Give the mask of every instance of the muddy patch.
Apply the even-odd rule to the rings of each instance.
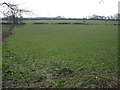
[[[74,70],[67,68],[61,68],[63,69],[56,70],[54,76],[56,79],[62,78],[73,77],[75,74]]]
[[[11,35],[12,35],[14,31],[16,28],[17,27],[11,27],[10,30],[9,30],[2,32],[2,41],[3,41]]]

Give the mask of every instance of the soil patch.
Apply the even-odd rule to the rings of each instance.
[[[3,41],[11,35],[12,35],[16,27],[14,26],[9,29],[9,30],[2,32],[2,41]]]

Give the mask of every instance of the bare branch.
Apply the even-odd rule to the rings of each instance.
[[[30,13],[31,13],[31,11],[23,9],[19,9],[18,6],[19,5],[13,4],[12,4],[4,2],[5,3],[0,3],[0,5],[4,5],[7,6],[7,10],[5,10],[2,12],[0,12],[4,14],[3,15],[7,17],[12,18],[13,22],[13,24],[14,24],[18,23],[19,17],[21,19],[23,13],[27,14]]]

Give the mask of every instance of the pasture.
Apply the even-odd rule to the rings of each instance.
[[[88,88],[86,87],[94,88],[117,87],[118,67],[118,26],[110,25],[54,25],[50,24],[46,25],[36,25],[30,24],[34,22],[32,21],[25,21],[29,24],[16,26],[16,30],[15,30],[14,34],[7,38],[3,43],[2,53],[3,57],[2,66],[3,64],[3,87],[32,88],[49,87],[56,88]],[[111,21],[110,23],[115,23]],[[51,22],[49,21],[44,21],[47,22]],[[105,23],[107,22],[102,22]]]
[[[118,24],[118,21],[102,20],[24,20],[25,23],[30,24],[37,22],[48,23],[48,24],[55,23],[80,23],[93,24],[103,24],[107,25],[114,24]],[[9,22],[5,20],[0,20],[0,24],[2,22]]]
[[[10,29],[11,25],[2,25],[2,30],[3,32]]]
[[[55,23],[80,23],[93,24],[103,24],[107,25],[114,24],[118,24],[118,21],[114,21],[104,20],[25,20],[26,23],[29,24],[37,22],[48,23],[48,24]]]

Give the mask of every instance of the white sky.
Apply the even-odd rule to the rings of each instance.
[[[120,0],[0,0],[0,3],[3,3],[5,1],[10,3],[19,4],[19,7],[25,9],[33,11],[34,15],[27,15],[27,16],[32,17],[48,17],[65,16],[67,18],[79,18],[87,16],[90,16],[94,14],[106,16],[113,15],[116,13],[118,13],[118,3]],[[2,16],[0,13],[0,17]],[[25,16],[26,18],[26,15],[24,15]],[[102,3],[99,3],[100,2]]]

